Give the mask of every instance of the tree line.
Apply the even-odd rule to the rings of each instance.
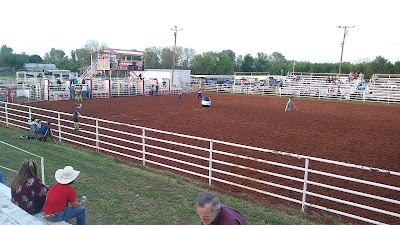
[[[278,52],[268,54],[261,52],[253,56],[249,54],[236,56],[235,52],[231,50],[224,50],[220,52],[212,51],[204,52],[200,54],[196,54],[195,50],[190,48],[176,47],[176,56],[175,69],[191,70],[191,74],[231,75],[235,72],[268,72],[273,75],[285,74],[295,69],[295,72],[322,73],[338,73],[339,67],[339,63],[314,63],[306,61],[298,61],[286,59],[284,55]],[[53,48],[42,57],[36,54],[28,55],[23,52],[20,54],[14,53],[12,48],[4,45],[0,49],[0,72],[7,73],[14,72],[23,68],[25,63],[46,63],[55,64],[58,68],[78,72],[81,67],[90,65],[90,52],[96,50],[108,48],[107,44],[103,43],[99,44],[96,40],[88,40],[82,48],[72,50],[68,56],[63,50]],[[400,74],[400,61],[396,61],[394,64],[382,56],[377,56],[372,60],[365,59],[361,62],[356,63],[342,62],[342,73],[346,74],[352,72],[362,72],[368,78],[373,74]],[[174,55],[173,47],[150,47],[143,50],[148,54],[144,59],[144,67],[147,69],[171,69]]]

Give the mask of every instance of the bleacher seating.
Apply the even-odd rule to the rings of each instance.
[[[44,214],[42,213],[31,215],[11,202],[11,189],[4,184],[0,183],[0,224],[5,225],[63,225],[70,225],[66,221],[60,222],[49,222],[44,219]]]

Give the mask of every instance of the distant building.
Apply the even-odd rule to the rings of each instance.
[[[57,70],[56,65],[54,64],[48,64],[30,63],[25,63],[24,66],[25,70],[31,72],[44,72],[48,70]]]

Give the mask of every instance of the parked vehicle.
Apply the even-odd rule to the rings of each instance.
[[[202,99],[202,106],[205,107],[210,107],[211,105],[211,98],[207,96],[204,96]]]

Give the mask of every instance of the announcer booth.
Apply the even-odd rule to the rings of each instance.
[[[96,65],[95,68],[96,74],[108,75],[110,76],[114,75],[129,76],[129,73],[133,72],[135,73],[144,70],[144,58],[146,55],[146,53],[142,51],[107,48],[108,49],[97,50],[91,52],[91,64]]]

